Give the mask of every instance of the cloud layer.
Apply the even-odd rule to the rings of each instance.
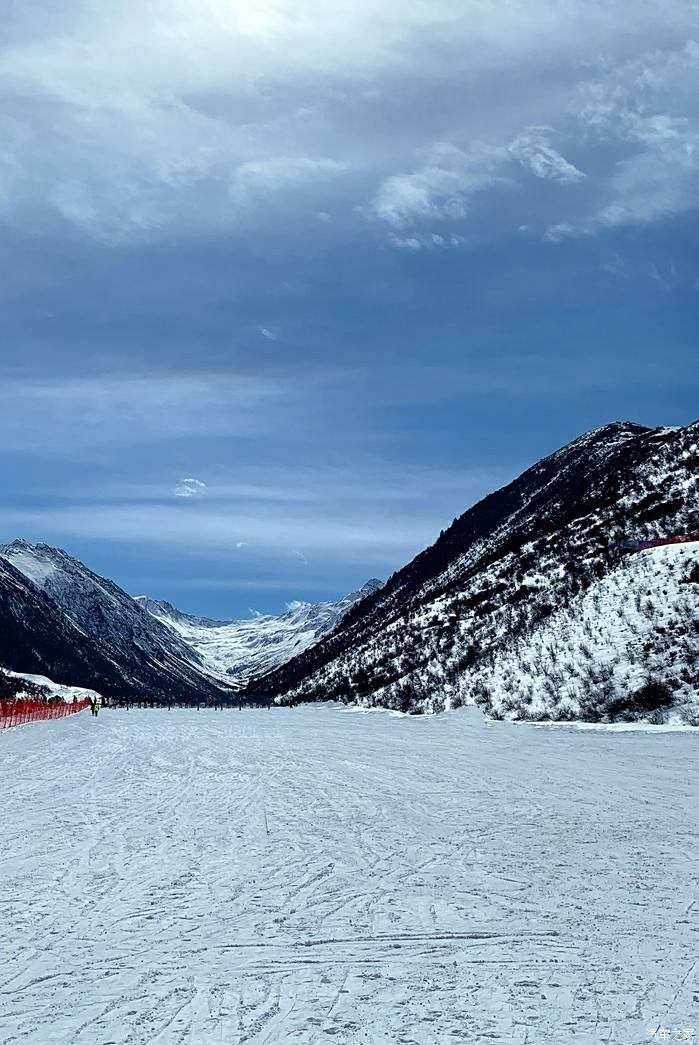
[[[59,8],[46,2],[15,6],[4,24],[0,58],[1,97],[0,218],[42,231],[59,222],[108,243],[245,227],[250,222],[337,218],[387,229],[415,228],[417,246],[428,244],[424,229],[461,231],[506,194],[522,202],[516,220],[526,220],[528,178],[545,181],[550,190],[537,221],[589,234],[601,226],[652,221],[696,205],[699,128],[699,51],[695,0],[641,0],[631,9],[619,0],[504,0],[403,0],[376,4],[367,0],[262,0],[249,5],[222,0],[126,0],[115,7],[68,0]]]

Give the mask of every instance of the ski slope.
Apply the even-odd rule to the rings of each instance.
[[[580,729],[485,721],[474,708],[426,718],[318,706],[254,711],[116,711],[18,728],[0,737],[2,884],[0,895],[0,1039],[3,1045],[317,1045],[443,1045],[465,1042],[517,1045],[630,1045],[650,1041],[649,1028],[697,1028],[699,916],[697,906],[697,731]]]

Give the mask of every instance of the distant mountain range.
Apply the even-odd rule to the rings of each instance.
[[[59,549],[17,541],[0,548],[0,665],[16,671],[48,676],[56,682],[89,687],[106,694],[197,695],[206,701],[243,686],[290,702],[336,699],[415,712],[477,702],[490,716],[547,720],[678,719],[699,725],[699,542],[628,553],[628,542],[699,532],[699,422],[683,428],[652,429],[617,421],[573,441],[458,517],[430,547],[383,584],[375,580],[336,603],[292,603],[283,615],[225,622],[191,616],[162,601],[132,597]]]
[[[189,615],[178,610],[169,603],[141,596],[136,601],[151,615],[167,627],[198,655],[202,663],[211,675],[239,686],[247,684],[251,679],[284,663],[305,650],[331,631],[357,602],[379,590],[382,581],[374,579],[337,602],[308,603],[296,602],[289,604],[286,612],[279,616],[261,615],[245,620],[221,621]]]
[[[18,540],[0,547],[0,665],[23,674],[45,675],[60,683],[92,688],[106,695],[170,697],[195,696],[206,702],[243,686],[253,674],[266,671],[308,647],[332,629],[357,600],[378,589],[381,582],[373,581],[336,603],[294,603],[280,617],[262,616],[250,620],[222,622],[183,614],[168,603],[142,597],[134,599],[112,581],[99,576],[82,563],[58,548]]]
[[[619,549],[622,541],[699,531],[699,426],[653,429],[619,421],[585,435],[546,458],[457,518],[434,544],[388,580],[383,587],[351,610],[331,634],[257,683],[286,702],[337,699],[405,710],[432,710],[474,701],[495,717],[592,720],[646,717],[658,722],[673,716],[699,723],[699,544],[653,549],[629,557]]]
[[[196,693],[204,700],[214,699],[222,693],[222,686],[208,676],[198,655],[173,632],[147,614],[139,604],[113,582],[98,575],[60,549],[18,540],[0,547],[0,664],[15,671],[48,676],[56,682],[91,688],[108,695],[151,695],[159,697]]]

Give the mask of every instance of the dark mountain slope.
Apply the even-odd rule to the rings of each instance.
[[[152,617],[115,583],[99,576],[65,552],[45,545],[16,541],[0,548],[0,660],[9,669],[47,675],[57,682],[91,687],[107,694],[171,697],[187,692],[208,700],[220,695],[222,689],[205,674],[197,654],[161,623]]]
[[[453,677],[482,662],[500,645],[526,633],[542,619],[603,576],[618,561],[617,540],[628,535],[648,536],[699,528],[697,516],[698,425],[677,429],[648,429],[632,424],[614,423],[579,438],[531,468],[507,487],[489,496],[456,520],[433,545],[392,577],[383,588],[350,612],[332,634],[297,659],[256,682],[271,692],[301,699],[366,699],[408,707],[425,701],[419,685],[409,685],[427,664],[440,665]],[[389,689],[402,681],[400,698]]]
[[[0,663],[14,670],[31,674],[45,674],[57,680],[106,691],[114,677],[114,666],[63,613],[55,601],[38,589],[8,562],[0,557]]]

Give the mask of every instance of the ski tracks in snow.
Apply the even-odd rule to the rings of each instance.
[[[23,727],[0,738],[3,855],[0,936],[0,1042],[7,1045],[318,1045],[444,1045],[465,1041],[528,1045],[634,1045],[647,1040],[648,1026],[697,1026],[693,1003],[699,923],[696,902],[696,736],[689,734],[586,732],[484,722],[474,710],[426,719],[329,708],[239,712],[123,711]]]

